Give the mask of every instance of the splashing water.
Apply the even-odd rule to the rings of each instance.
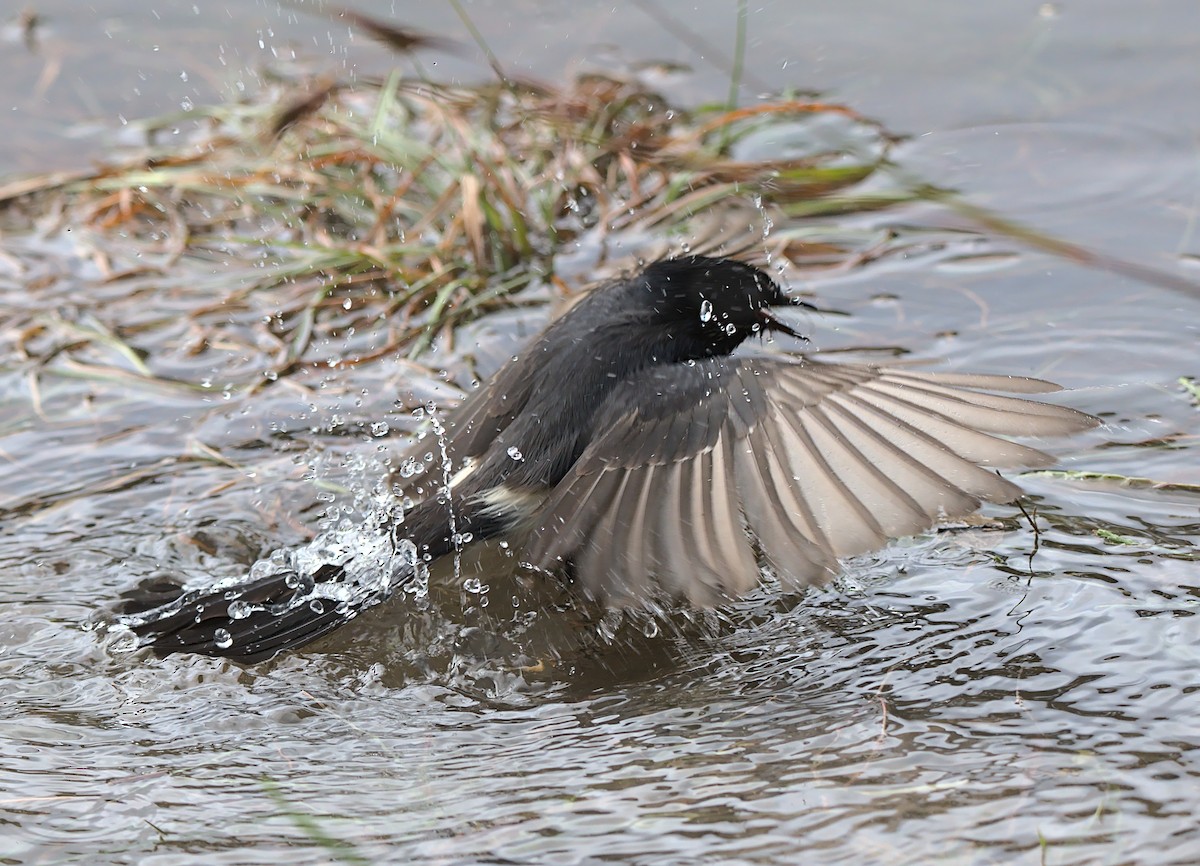
[[[462,537],[458,531],[451,488],[453,479],[455,473],[452,460],[448,452],[446,430],[437,414],[437,406],[430,402],[426,407],[431,428],[437,438],[442,472],[442,485],[436,496],[444,499],[447,505],[448,528],[454,544],[454,574],[456,581],[461,581],[461,550],[463,546]]]
[[[420,605],[428,598],[428,570],[413,541],[403,537],[404,503],[388,485],[386,468],[373,458],[353,457],[345,465],[358,477],[375,481],[357,486],[352,505],[332,505],[322,523],[322,531],[304,546],[276,550],[253,564],[245,576],[234,576],[186,593],[165,607],[122,617],[121,624],[134,628],[156,622],[185,607],[198,592],[210,596],[218,592],[229,602],[228,617],[240,621],[262,611],[276,617],[305,606],[318,614],[332,607],[347,621],[402,591]],[[252,602],[240,598],[250,587],[280,576],[291,593],[284,601]],[[217,648],[230,648],[234,640],[228,629],[218,629],[213,636]]]

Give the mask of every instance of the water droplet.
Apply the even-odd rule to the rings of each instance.
[[[303,595],[312,591],[315,585],[314,579],[308,575],[302,575],[293,573],[288,575],[285,579],[285,585],[289,588],[296,590],[298,595]]]
[[[309,602],[309,607],[312,612],[318,614],[322,614],[325,609],[324,602],[320,599],[314,599]]]
[[[734,335],[737,330],[736,326],[732,323],[728,323],[725,327],[725,332],[729,335]]]
[[[705,298],[700,305],[700,314],[699,312],[700,321],[705,323],[711,320],[713,316],[714,310],[712,302]]]
[[[390,428],[387,422],[381,421],[371,423],[370,428],[372,436],[381,437],[385,436],[390,432]]]
[[[251,604],[245,601],[238,600],[230,603],[227,613],[230,619],[235,620],[241,620],[249,617],[253,610]]]
[[[523,461],[524,457],[518,448],[514,446],[510,446],[507,450],[508,456],[515,461]]]
[[[219,649],[226,649],[232,646],[233,642],[233,638],[230,632],[223,628],[217,628],[214,632],[213,638],[215,646]]]

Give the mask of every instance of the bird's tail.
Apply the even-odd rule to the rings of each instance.
[[[145,584],[125,594],[118,623],[135,632],[141,646],[150,646],[158,653],[186,652],[227,657],[246,664],[265,660],[282,651],[308,644],[346,623],[401,590],[418,589],[426,571],[411,542],[400,541],[395,552],[382,561],[365,551],[319,563],[310,555],[313,548],[327,551],[329,538],[324,534],[306,547],[293,551],[280,551],[254,565],[248,577],[187,591],[160,581]]]
[[[457,549],[466,537],[484,538],[502,530],[506,524],[495,519],[481,519],[478,509],[435,497],[419,504],[400,521],[384,520],[374,528],[347,524],[323,533],[303,547],[278,551],[253,565],[248,576],[190,590],[157,579],[126,593],[118,622],[139,637],[139,646],[151,646],[157,653],[188,652],[230,658],[243,663],[254,663],[316,640],[401,591],[418,594],[427,590],[428,574],[426,563]]]

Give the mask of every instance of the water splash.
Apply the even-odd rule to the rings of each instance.
[[[316,615],[333,609],[345,622],[402,591],[421,606],[428,595],[428,572],[415,544],[404,536],[404,503],[390,484],[386,467],[373,457],[353,456],[345,464],[359,478],[372,480],[356,486],[352,503],[331,502],[318,534],[306,545],[276,550],[253,564],[245,575],[234,576],[184,593],[179,599],[163,607],[122,617],[121,624],[133,628],[153,625],[196,603],[199,598],[228,603],[227,616],[236,622],[263,613],[274,618],[306,606]],[[286,591],[266,601],[250,600],[263,585],[282,585]],[[217,629],[213,640],[218,649],[228,649],[234,642],[230,629]]]

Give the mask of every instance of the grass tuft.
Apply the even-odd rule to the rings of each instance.
[[[590,256],[596,277],[671,251],[755,252],[800,261],[813,239],[768,226],[803,208],[819,216],[888,206],[905,198],[857,191],[886,158],[894,139],[846,106],[781,99],[744,108],[683,111],[634,80],[588,74],[561,88],[507,79],[469,89],[394,74],[349,86],[324,75],[279,82],[275,90],[246,101],[197,109],[205,128],[185,143],[149,148],[89,172],[46,175],[0,184],[0,225],[15,233],[32,226],[85,246],[105,281],[135,290],[113,307],[98,308],[76,322],[30,310],[6,313],[5,331],[37,335],[23,350],[48,362],[65,351],[77,364],[47,363],[41,374],[96,375],[109,366],[115,376],[178,387],[151,336],[181,327],[178,315],[152,316],[154,307],[179,308],[190,334],[175,337],[198,352],[217,345],[271,358],[251,369],[219,371],[225,389],[249,389],[328,362],[327,348],[350,329],[369,327],[378,337],[351,364],[398,353],[415,358],[464,320],[518,302],[526,289],[558,289],[562,257]],[[844,126],[845,144],[812,144],[803,131],[818,119]],[[801,144],[785,158],[762,157],[763,143],[782,137]],[[163,118],[141,124],[149,140],[179,119]],[[838,244],[825,244],[818,267],[846,257]]]

